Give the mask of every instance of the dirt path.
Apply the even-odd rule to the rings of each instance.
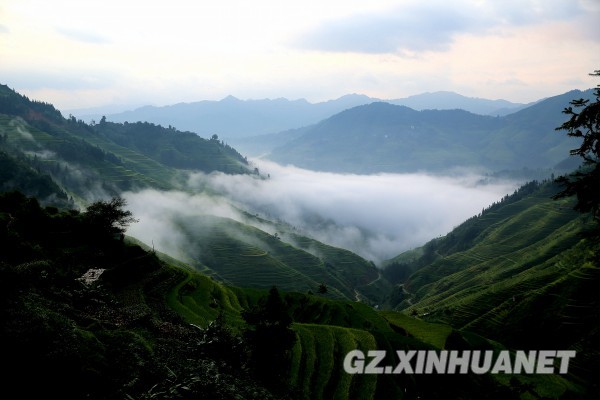
[[[382,275],[379,271],[378,273],[378,277],[374,280],[367,284],[366,286],[369,286],[373,284],[379,280],[381,279]]]

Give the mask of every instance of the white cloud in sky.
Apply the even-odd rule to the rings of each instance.
[[[225,98],[229,93],[239,98],[306,98],[311,101],[322,101],[350,93],[361,93],[380,98],[397,98],[426,91],[453,90],[466,95],[526,102],[571,90],[573,80],[582,79],[581,89],[596,86],[586,75],[599,67],[600,49],[599,7],[596,0],[508,1],[386,1],[370,2],[347,0],[288,2],[269,0],[255,1],[225,0],[217,2],[175,0],[168,2],[99,0],[79,1],[4,0],[0,8],[0,74],[4,83],[34,98],[54,103],[60,108],[77,108],[119,103],[164,105],[184,101]],[[107,74],[113,78],[108,84],[91,87],[85,79],[104,79]],[[503,85],[508,81],[520,81],[523,85]]]
[[[535,1],[471,2],[473,1],[417,1],[407,2],[392,9],[369,14],[356,14],[348,17],[325,22],[301,39],[301,43],[310,48],[327,51],[377,53],[401,53],[405,51],[446,51],[459,35],[490,35],[499,28],[535,25],[558,20],[569,21],[585,12],[579,3],[560,0],[541,2]]]

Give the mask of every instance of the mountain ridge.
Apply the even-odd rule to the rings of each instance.
[[[596,343],[598,322],[593,311],[598,303],[594,287],[600,277],[600,270],[597,264],[598,244],[587,234],[594,226],[590,219],[573,209],[575,202],[573,198],[557,200],[551,199],[560,189],[557,183],[533,181],[468,220],[443,237],[432,240],[424,246],[390,260],[383,273],[393,282],[401,282],[401,288],[396,295],[397,309],[431,322],[444,323],[452,320],[452,325],[510,345],[525,348],[555,347],[577,349],[579,358],[576,374],[589,377],[600,350],[590,343]]]
[[[503,117],[484,116],[461,110],[426,110],[418,111],[402,106],[381,102],[376,102],[346,110],[303,130],[300,135],[271,150],[266,157],[274,161],[315,170],[350,173],[411,172],[422,170],[433,172],[459,166],[495,171],[526,168],[533,169],[551,169],[568,157],[569,151],[576,143],[573,139],[556,133],[555,128],[562,122],[561,113],[575,95],[591,97],[593,92],[589,91],[573,91],[549,98],[517,112]]]
[[[436,109],[441,110],[460,109],[477,114],[484,115],[500,116],[512,113],[529,106],[541,100],[530,103],[516,103],[501,99],[494,100],[483,98],[465,96],[455,92],[449,91],[436,91],[434,92],[427,92],[397,99],[387,100],[390,104],[403,105],[419,111],[426,109]]]
[[[526,105],[502,100],[492,100],[463,96],[457,93],[441,91],[421,94],[398,99],[386,100],[370,97],[364,94],[350,93],[335,99],[312,103],[303,98],[293,100],[284,98],[264,99],[249,99],[243,100],[231,95],[219,100],[205,100],[179,103],[161,106],[146,105],[122,112],[105,114],[73,110],[66,111],[86,120],[99,120],[105,115],[112,122],[131,122],[142,121],[174,126],[179,129],[192,131],[202,136],[209,136],[216,134],[228,140],[238,139],[263,134],[277,133],[285,130],[299,128],[316,123],[346,109],[365,104],[382,101],[398,105],[404,105],[418,110],[425,109],[453,109],[458,108],[483,115],[497,114],[501,108],[508,111],[515,110]],[[229,118],[221,118],[228,114]]]

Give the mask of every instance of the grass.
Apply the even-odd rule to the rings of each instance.
[[[411,335],[419,340],[432,345],[439,349],[443,349],[445,346],[446,340],[448,336],[452,331],[452,327],[446,324],[432,323],[420,320],[401,313],[389,311],[383,311],[379,313],[392,325],[403,329]]]
[[[291,381],[296,383],[297,390],[302,394],[302,399],[347,399],[351,398],[372,399],[376,391],[377,379],[376,375],[351,375],[344,372],[343,365],[344,356],[351,350],[358,349],[365,351],[376,349],[377,344],[373,336],[366,331],[325,325],[305,324],[294,323],[294,327],[299,339],[293,351]]]
[[[530,289],[551,281],[558,271],[550,261],[556,256],[580,240],[581,221],[577,219],[577,215],[567,206],[539,196],[532,196],[483,217],[481,223],[487,223],[488,227],[483,231],[475,245],[464,251],[456,253],[438,260],[418,271],[410,279],[409,287],[416,297],[415,304],[407,309],[430,310],[457,307],[466,302],[472,310],[483,310],[493,308],[493,304],[482,301],[480,297],[490,293],[501,303]],[[458,325],[465,319],[458,318]]]
[[[362,295],[369,300],[382,295],[382,288],[387,284],[384,279],[379,279],[377,269],[365,260],[350,252],[339,249],[334,249],[307,238],[303,244],[320,245],[326,254],[319,257],[312,253],[304,250],[296,241],[288,242],[286,234],[280,238],[248,225],[231,219],[205,215],[181,222],[179,228],[191,244],[187,249],[186,259],[194,260],[200,268],[206,267],[213,272],[215,277],[230,285],[267,289],[274,285],[285,291],[302,293],[317,292],[321,282],[328,286],[327,297],[340,299],[355,300],[356,292],[373,293],[373,297]],[[370,291],[364,290],[365,285]]]

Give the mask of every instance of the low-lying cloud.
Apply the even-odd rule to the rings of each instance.
[[[146,191],[125,194],[129,207],[140,221],[131,227],[128,233],[176,257],[185,244],[176,221],[202,214],[208,214],[231,218],[244,223],[259,224],[239,211],[244,210],[268,219],[287,222],[301,233],[328,244],[347,249],[377,263],[446,233],[517,187],[515,182],[487,182],[479,175],[466,173],[444,177],[425,174],[394,174],[362,175],[323,173],[262,161],[256,161],[263,179],[248,175],[194,174],[188,179],[192,193]],[[273,226],[256,226],[268,232]]]

